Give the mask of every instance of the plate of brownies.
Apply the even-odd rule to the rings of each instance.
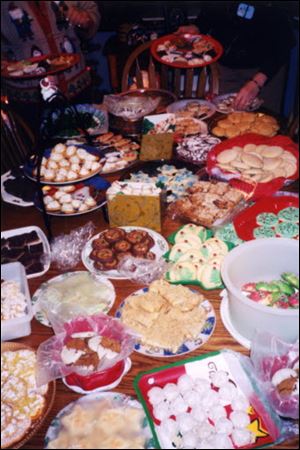
[[[5,231],[1,233],[1,264],[4,264],[14,262],[20,262],[25,267],[27,278],[32,278],[40,276],[47,272],[50,266],[50,247],[47,239],[41,228],[34,226],[29,226]]]

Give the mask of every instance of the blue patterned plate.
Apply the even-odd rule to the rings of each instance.
[[[151,347],[140,343],[136,344],[135,349],[136,352],[147,356],[154,357],[168,358],[169,357],[181,356],[189,353],[194,351],[206,343],[212,335],[214,331],[216,323],[216,315],[214,309],[212,305],[208,300],[204,300],[201,305],[205,309],[206,313],[206,319],[201,331],[198,336],[195,340],[188,340],[184,342],[178,350],[174,354],[171,350],[155,347]],[[122,317],[122,310],[125,304],[127,299],[122,303],[116,313],[116,318],[121,319]],[[143,288],[130,295],[142,295],[147,292],[148,292],[148,288]],[[199,291],[192,291],[197,293]]]

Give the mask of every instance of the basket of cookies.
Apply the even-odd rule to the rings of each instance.
[[[54,381],[48,384],[38,385],[35,379],[37,358],[35,350],[25,345],[13,342],[1,343],[1,449],[8,448],[21,448],[26,442],[30,440],[40,427],[51,410],[54,401],[56,386]]]
[[[244,135],[229,139],[217,145],[209,152],[207,160],[207,170],[208,174],[222,180],[231,181],[235,186],[237,185],[242,189],[256,197],[259,197],[274,193],[285,184],[288,184],[298,179],[299,165],[299,155],[297,145],[289,138],[285,136],[277,136],[270,138],[256,134],[249,133]]]

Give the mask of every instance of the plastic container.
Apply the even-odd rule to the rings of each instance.
[[[249,241],[233,249],[225,258],[221,268],[221,273],[223,280],[228,292],[230,319],[235,329],[243,336],[251,341],[256,330],[261,332],[266,331],[288,342],[294,342],[299,336],[299,309],[283,309],[270,307],[256,303],[245,296],[241,291],[242,286],[247,282],[269,281],[280,278],[280,275],[285,272],[293,272],[299,275],[299,244],[296,240],[281,238],[269,238]]]
[[[23,317],[19,317],[15,319],[5,320],[7,321],[1,321],[1,341],[11,340],[27,336],[31,334],[31,321],[33,317],[33,313],[32,308],[31,301],[25,269],[23,265],[19,262],[9,263],[10,264],[1,265],[1,278],[7,281],[15,281],[20,284],[21,292],[25,295],[27,302],[26,312]]]

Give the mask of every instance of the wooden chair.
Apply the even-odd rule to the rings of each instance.
[[[208,91],[213,95],[217,95],[219,91],[219,80],[218,67],[216,63],[210,65],[203,68],[197,69],[192,68],[186,69],[173,68],[164,64],[161,64],[153,59],[150,51],[151,41],[141,45],[134,50],[126,61],[123,71],[121,87],[123,92],[129,89],[129,82],[130,76],[135,76],[137,88],[157,88],[157,73],[159,76],[160,88],[166,90],[173,92],[179,98],[203,98]],[[145,87],[143,77],[140,60],[146,55],[148,63],[144,69],[148,75],[148,85]]]

